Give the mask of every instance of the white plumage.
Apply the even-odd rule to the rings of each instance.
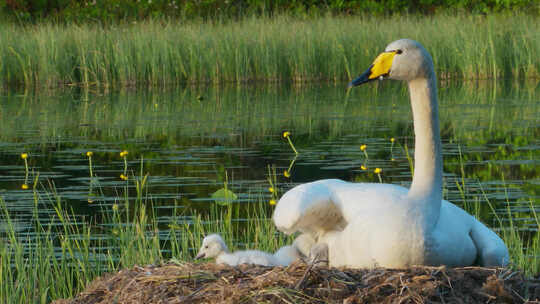
[[[293,262],[297,260],[303,260],[311,257],[311,252],[312,248],[315,244],[315,240],[308,234],[302,234],[296,237],[292,245],[283,246],[279,250],[274,253],[274,256],[277,260],[281,266],[288,266]]]
[[[278,250],[273,255],[277,262],[279,266],[288,266],[293,262],[297,260],[302,258],[302,257],[299,252],[295,247],[291,245],[287,245],[282,247]]]
[[[308,236],[298,237],[292,245],[285,246],[281,248],[273,254],[257,250],[252,250],[238,251],[231,253],[220,235],[216,234],[207,235],[203,240],[202,245],[195,259],[206,258],[216,258],[216,264],[226,264],[232,266],[236,266],[242,264],[250,264],[266,266],[287,266],[294,261],[303,257],[304,255],[301,250],[310,249],[314,241]]]
[[[251,250],[239,251],[232,253],[229,252],[228,248],[222,238],[217,234],[212,234],[205,237],[201,247],[195,259],[206,258],[216,258],[216,264],[226,264],[232,266],[236,266],[242,264],[251,264],[267,266],[275,266],[280,265],[278,260],[271,254],[256,250]]]
[[[475,264],[486,266],[508,264],[509,258],[507,247],[497,234],[460,208],[442,198],[442,158],[439,126],[436,81],[431,56],[418,42],[402,39],[391,43],[366,72],[351,82],[350,86],[355,86],[381,77],[408,81],[414,122],[415,139],[415,171],[410,189],[390,184],[352,183],[339,180],[321,180],[297,186],[284,194],[277,205],[273,215],[274,222],[278,229],[287,233],[299,231],[312,236],[319,242],[327,245],[330,266],[343,266],[360,268],[377,266],[403,268],[413,265],[436,265],[463,266]]]

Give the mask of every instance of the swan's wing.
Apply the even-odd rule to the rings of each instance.
[[[492,230],[479,221],[475,219],[471,232],[471,237],[476,246],[478,255],[478,263],[482,266],[505,266],[510,262],[508,249],[503,240]]]
[[[507,247],[498,235],[464,210],[448,201],[442,200],[441,213],[436,227],[432,235],[435,244],[437,244],[435,255],[438,258],[431,264],[445,264],[451,266],[467,266],[476,263],[482,266],[505,266],[509,261],[509,257]]]
[[[408,190],[400,186],[389,184],[367,183],[351,183],[334,179],[328,179],[300,185],[286,192],[280,200],[273,214],[274,223],[279,230],[289,234],[297,231],[317,235],[322,232],[343,230],[345,226],[360,215],[365,214],[377,215],[395,211],[396,205],[403,201]]]
[[[290,234],[299,231],[306,233],[315,234],[326,231],[335,230],[342,230],[346,224],[339,206],[333,200],[332,190],[327,185],[334,180],[324,180],[311,183],[302,184],[286,192],[279,201],[273,214],[273,220],[277,228],[285,233]]]

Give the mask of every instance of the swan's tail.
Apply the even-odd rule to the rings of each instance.
[[[493,231],[480,222],[476,220],[471,231],[471,237],[476,246],[478,253],[477,263],[481,266],[506,266],[510,260],[507,247],[501,238]]]

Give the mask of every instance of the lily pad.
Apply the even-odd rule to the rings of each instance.
[[[230,190],[225,188],[221,188],[212,194],[212,197],[217,204],[222,205],[227,205],[231,203],[237,199],[237,195],[233,192]]]

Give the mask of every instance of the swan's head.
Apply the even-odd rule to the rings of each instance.
[[[195,259],[208,258],[218,257],[221,253],[228,251],[227,247],[225,243],[221,237],[217,234],[212,234],[207,236],[203,240],[202,245]]]
[[[428,78],[433,71],[433,67],[432,58],[422,45],[414,40],[406,39],[400,39],[389,44],[386,48],[384,52],[377,56],[372,65],[365,72],[349,83],[349,87],[357,86],[370,81],[378,79],[387,79],[385,78],[407,81],[413,80],[419,78]]]

